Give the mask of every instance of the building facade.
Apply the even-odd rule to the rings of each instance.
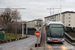
[[[26,28],[27,22],[25,21],[19,21],[18,20],[17,25],[22,26],[23,23],[24,27],[25,28]],[[14,25],[17,23],[15,22],[11,23]]]
[[[27,23],[27,27],[30,28],[35,28],[37,26],[41,27],[43,22],[43,20],[41,19],[34,19],[36,20],[28,21]]]
[[[56,14],[49,16],[45,17],[45,23],[46,25],[47,21],[60,21],[67,27],[75,28],[75,22],[74,24],[75,20],[75,12],[71,11],[66,11],[61,13],[61,17],[60,19],[60,14]]]

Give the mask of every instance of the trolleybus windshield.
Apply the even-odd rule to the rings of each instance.
[[[64,30],[63,25],[57,24],[51,24],[49,28],[50,32],[51,32],[51,36],[54,37],[63,37],[64,35]]]

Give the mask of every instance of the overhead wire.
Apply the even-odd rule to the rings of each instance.
[[[51,7],[54,5],[56,5],[54,4],[58,1],[56,0]]]
[[[56,1],[52,4],[51,8],[54,8],[54,5],[58,3],[58,0],[54,0]],[[49,10],[51,11],[51,9]],[[50,13],[51,13],[52,12],[50,12]]]
[[[70,0],[69,0],[71,4],[73,4],[74,6],[75,3]]]
[[[57,4],[54,5],[54,7],[58,5],[62,0],[59,0]]]
[[[59,0],[57,3],[56,2],[54,4],[53,7],[56,7],[59,4],[60,5],[62,4],[61,2],[62,2],[62,0]],[[55,10],[55,12],[59,12]],[[57,0],[56,0],[57,1]]]
[[[60,5],[62,5],[62,0],[61,0]]]
[[[67,0],[71,2],[68,3],[71,4],[75,6],[74,4],[75,3],[70,0]],[[67,7],[69,6],[67,5],[63,5]]]

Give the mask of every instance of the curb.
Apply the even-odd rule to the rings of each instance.
[[[75,44],[72,44],[69,40],[65,39],[68,43],[74,46],[75,46]]]
[[[75,46],[75,44],[72,44],[72,42],[75,42],[75,38],[74,40],[69,34],[65,33],[65,40],[70,44],[74,46]]]
[[[40,47],[44,47],[42,45],[42,40],[43,42],[42,37],[41,35],[40,46]]]
[[[28,35],[27,37],[23,37],[15,39],[5,40],[0,41],[0,43],[4,44],[2,43],[8,43],[9,42],[21,40],[29,37]]]

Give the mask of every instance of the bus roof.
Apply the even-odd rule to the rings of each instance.
[[[48,21],[47,23],[47,27],[49,24],[62,24],[63,26],[63,23],[59,21]]]

